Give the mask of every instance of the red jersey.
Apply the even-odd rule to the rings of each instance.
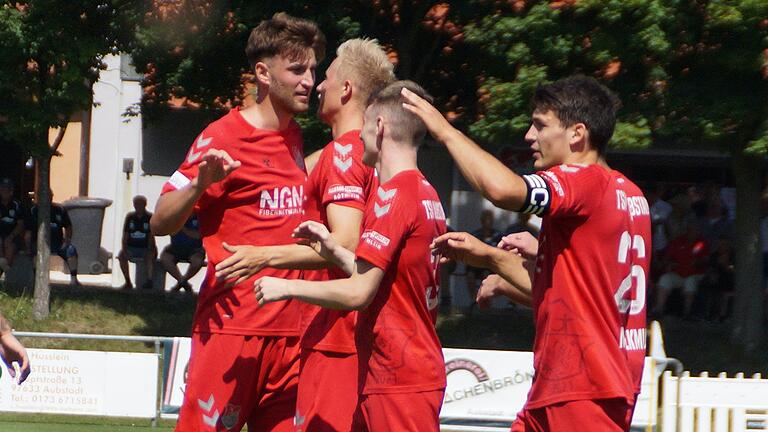
[[[698,237],[692,241],[689,241],[687,234],[683,234],[671,241],[666,252],[669,259],[675,265],[671,270],[683,277],[703,274],[705,271],[701,264],[705,262],[709,255],[709,248],[707,242],[703,238]]]
[[[532,409],[564,401],[620,397],[632,402],[639,391],[646,346],[646,284],[651,254],[651,224],[648,204],[639,188],[618,172],[595,165],[563,165],[523,177],[529,185],[530,202],[544,214],[533,283],[533,304],[536,333],[534,347],[535,376],[526,407]]]
[[[432,240],[446,232],[445,215],[437,193],[418,170],[402,171],[380,187],[369,201],[364,217],[363,232],[356,252],[357,258],[362,259],[383,270],[384,275],[375,297],[366,310],[360,312],[356,337],[361,364],[368,364],[363,389],[363,394],[416,392],[443,389],[446,383],[444,364],[441,346],[434,327],[439,296],[438,257],[431,255],[430,246]]]
[[[375,188],[377,183],[374,169],[363,164],[362,159],[364,148],[359,129],[344,134],[326,146],[309,178],[307,186],[307,202],[305,219],[318,221],[328,226],[326,209],[329,204],[335,204],[364,211],[367,199]],[[356,353],[354,338],[357,313],[353,311],[345,311],[322,308],[315,305],[307,304],[302,307],[302,347],[326,351],[345,353]],[[304,271],[304,279],[309,280],[322,281],[349,277],[341,270],[334,267],[328,269]]]
[[[232,109],[228,114],[207,126],[195,141],[185,161],[164,186],[163,193],[184,187],[197,175],[198,165],[204,152],[211,148],[224,150],[242,165],[223,180],[208,187],[195,205],[208,263],[207,273],[201,288],[192,331],[249,335],[295,336],[299,334],[299,307],[296,301],[281,301],[259,307],[253,292],[253,280],[265,276],[292,279],[299,278],[300,271],[265,268],[248,280],[231,288],[216,280],[214,266],[231,254],[223,249],[222,242],[230,244],[275,245],[294,243],[290,233],[302,221],[306,175],[304,168],[301,135],[298,125],[293,123],[283,131],[257,129],[244,119],[238,109]]]

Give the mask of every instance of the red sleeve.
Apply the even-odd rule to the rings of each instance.
[[[369,262],[385,271],[401,248],[402,243],[411,229],[416,215],[414,206],[407,206],[409,200],[404,196],[407,191],[395,189],[385,190],[379,186],[375,197],[371,198],[371,204],[367,207],[361,237],[356,250],[356,256]]]
[[[547,214],[553,218],[586,217],[591,213],[593,207],[599,204],[598,200],[602,197],[602,192],[606,185],[606,178],[592,166],[587,167],[576,165],[561,165],[537,173],[547,184],[549,189],[551,202]]]
[[[362,163],[362,155],[356,152],[352,143],[342,144],[334,141],[324,152],[323,158],[322,163],[329,165],[324,167],[326,175],[321,184],[322,206],[325,207],[329,204],[336,204],[354,208],[362,211],[365,209],[367,184],[371,177],[371,168]]]
[[[173,191],[180,189],[188,185],[198,174],[198,166],[202,159],[202,156],[210,149],[225,149],[225,141],[222,135],[217,133],[216,128],[209,125],[195,140],[191,146],[189,151],[181,165],[163,186],[161,195]],[[211,198],[219,196],[223,193],[222,181],[214,184],[209,187],[198,202],[197,209],[201,203],[207,200],[203,198]]]

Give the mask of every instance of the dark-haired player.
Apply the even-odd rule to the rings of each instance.
[[[628,431],[640,384],[645,352],[646,277],[649,270],[651,239],[649,206],[640,189],[622,174],[609,168],[604,160],[605,150],[614,130],[617,99],[593,78],[575,76],[538,87],[533,98],[533,122],[526,135],[534,154],[536,173],[520,177],[454,128],[427,101],[406,92],[408,108],[424,120],[435,139],[444,144],[469,182],[496,205],[511,210],[540,215],[543,219],[535,264],[526,267],[523,256],[487,245],[466,233],[451,233],[436,240],[436,250],[450,257],[490,269],[505,279],[504,289],[510,298],[532,303],[536,328],[534,347],[535,376],[526,405],[513,425],[512,431]],[[508,245],[524,249],[523,245]]]

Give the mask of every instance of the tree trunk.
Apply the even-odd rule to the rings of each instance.
[[[50,279],[49,270],[50,248],[50,212],[51,204],[50,181],[50,169],[52,154],[37,158],[37,191],[36,195],[37,215],[37,250],[35,261],[35,283],[34,296],[33,317],[38,320],[47,318],[50,311]]]
[[[735,234],[735,288],[736,292],[732,334],[734,343],[742,347],[747,351],[752,351],[758,348],[762,342],[763,330],[764,298],[763,267],[759,235],[760,215],[760,159],[750,155],[739,154],[734,155],[732,168],[737,191]]]

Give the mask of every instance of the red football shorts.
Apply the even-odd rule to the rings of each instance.
[[[279,336],[248,336],[223,334],[193,333],[189,368],[184,400],[176,428],[178,432],[240,431],[247,422],[249,432],[273,431],[278,432],[293,431],[299,360],[299,338]]]
[[[350,431],[357,432],[364,430],[358,425],[353,425],[359,399],[358,376],[358,356],[354,354],[346,354],[306,349],[302,349],[295,422],[295,432],[325,432]]]
[[[444,390],[407,393],[371,394],[362,396],[361,409],[362,415],[365,421],[368,431],[373,432],[387,431],[410,432],[439,432],[439,415],[443,400]]]
[[[613,398],[611,399],[585,400],[568,401],[534,409],[524,409],[518,413],[517,418],[511,428],[511,432],[588,431],[593,432],[616,432],[629,430],[634,409],[634,403],[629,403],[623,398]]]

